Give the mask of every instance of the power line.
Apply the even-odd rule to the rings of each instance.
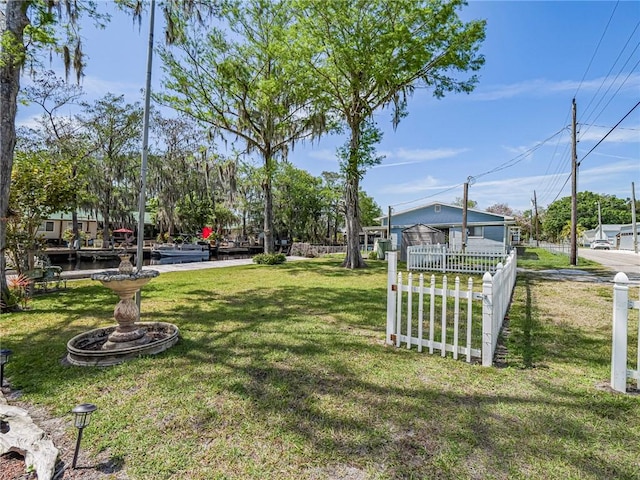
[[[472,175],[473,178],[477,178],[509,168],[516,165],[526,159],[529,155],[554,138],[558,135],[565,131],[568,127],[564,127],[546,139],[540,142],[526,151],[507,161],[487,171],[476,175]],[[409,204],[414,203],[434,197],[456,189],[465,184],[463,182],[427,196],[412,200],[395,204],[391,206],[396,207]]]
[[[584,110],[585,114],[589,114],[587,118],[583,123],[587,123],[593,114],[594,112],[587,113],[593,102],[598,95],[604,84],[606,82],[621,56],[626,49],[640,25],[639,22],[629,36],[626,42],[607,73],[603,78],[601,83]],[[620,75],[620,73],[629,61],[639,46],[637,44],[633,51],[629,55],[629,57],[607,90],[603,95],[603,99],[607,93]],[[602,98],[594,108],[594,111],[602,100]]]
[[[492,169],[477,175],[472,175],[476,179],[489,174],[509,168],[516,165],[524,160],[531,154],[548,142],[565,131],[568,127],[564,127],[546,139],[540,142],[526,151],[511,159],[503,163]]]
[[[574,94],[574,98],[575,98],[583,83],[589,71],[593,61],[594,60],[607,31],[619,3],[619,0],[618,0],[615,5],[605,28],[591,58],[579,85],[576,90]]]
[[[623,121],[640,105],[640,101],[626,113],[618,123],[611,128],[603,138],[594,145],[590,151],[585,154],[580,162],[578,162],[578,167],[586,157],[606,139],[616,128]]]

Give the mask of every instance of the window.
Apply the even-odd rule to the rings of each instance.
[[[441,210],[441,205],[437,204],[434,207],[434,211],[435,213],[439,213]]]
[[[54,223],[50,221],[46,221],[39,225],[38,230],[39,231],[45,231],[50,232],[54,231]]]
[[[471,237],[483,237],[483,227],[479,226],[470,226],[472,227],[468,227],[468,236]]]

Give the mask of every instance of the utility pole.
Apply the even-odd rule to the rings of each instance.
[[[466,248],[467,236],[467,224],[468,194],[468,190],[469,182],[468,181],[464,183],[463,198],[462,226],[461,229],[461,244],[462,252],[465,252]]]
[[[638,251],[638,237],[636,217],[636,206],[635,189],[634,182],[632,182],[631,187],[631,191],[632,197],[631,195],[632,209],[632,220],[633,242],[633,250],[637,255]]]
[[[534,199],[533,197],[534,203],[534,209],[535,217],[534,215],[535,223],[535,230],[536,247],[539,247],[539,240],[538,219],[538,210],[536,192],[534,189]]]
[[[576,124],[577,110],[575,98],[572,101],[572,170],[571,175],[572,179],[571,192],[571,216],[570,261],[570,265],[577,266],[577,167],[577,136],[576,132],[577,128]]]
[[[150,107],[152,68],[154,36],[155,0],[151,0],[147,62],[147,68],[145,90],[145,99],[143,117],[143,132],[141,162],[139,199],[139,213],[137,233],[137,245],[136,268],[138,274],[142,269],[143,263],[144,241],[144,220],[146,204],[146,180],[147,172],[148,142]],[[136,303],[138,308],[137,317],[137,321],[140,321],[140,316],[141,294],[139,289],[136,293]]]
[[[599,231],[598,233],[599,239],[604,239],[603,236],[602,226],[601,213],[601,202],[599,201],[597,202],[598,208],[598,219]]]

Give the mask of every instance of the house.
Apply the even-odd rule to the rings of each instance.
[[[585,246],[589,246],[595,239],[605,239],[609,241],[613,247],[622,250],[634,250],[634,235],[633,224],[619,225],[621,224],[602,224],[594,229],[588,230],[583,233],[582,242]]]
[[[41,223],[38,229],[38,233],[51,245],[65,245],[65,240],[63,239],[64,231],[73,229],[72,217],[72,213],[63,213],[59,212],[51,215]],[[89,212],[80,210],[77,213],[79,231],[83,232],[85,241],[94,240],[102,234],[103,222],[101,215],[96,216]],[[150,213],[145,212],[145,236],[152,230],[154,225]],[[132,218],[138,218],[138,212],[132,212]],[[111,221],[112,225],[116,223]],[[120,222],[116,224],[120,226]]]
[[[621,225],[619,232],[616,237],[617,239],[617,245],[620,250],[625,250],[638,251],[638,234],[637,225],[631,224],[626,225]]]
[[[462,248],[463,207],[437,202],[402,211],[392,212],[391,217],[391,231],[392,248],[401,252],[400,260],[407,260],[402,257],[402,252],[406,252],[407,246],[428,243],[437,238],[454,250]],[[466,249],[473,250],[502,249],[520,243],[520,230],[513,217],[467,208],[467,234]],[[388,215],[379,217],[382,226],[388,226],[389,220]],[[440,236],[436,235],[434,230],[440,232]],[[424,239],[428,233],[428,240]]]
[[[63,235],[66,230],[70,230],[73,226],[71,213],[54,213],[41,223],[38,229],[38,233],[41,234],[48,243],[56,245],[64,245]],[[84,232],[87,239],[95,239],[98,231],[98,221],[96,217],[86,212],[78,212],[78,230]]]

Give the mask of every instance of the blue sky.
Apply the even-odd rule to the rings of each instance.
[[[472,1],[460,14],[465,19],[487,19],[487,37],[481,50],[487,60],[473,94],[451,94],[437,101],[428,90],[418,90],[409,101],[409,114],[393,131],[390,112],[380,112],[374,117],[385,133],[377,151],[385,157],[382,164],[367,171],[361,186],[385,211],[389,205],[398,211],[436,201],[449,203],[462,196],[463,184],[469,176],[474,177],[468,196],[482,209],[501,202],[516,210],[528,210],[535,190],[540,208],[570,194],[571,99],[576,98],[578,126],[578,191],[591,191],[623,198],[631,197],[631,183],[635,181],[636,197],[640,197],[640,105],[593,150],[594,146],[640,101],[640,2],[634,1]],[[111,23],[102,31],[88,27],[83,30],[87,66],[82,84],[88,99],[99,98],[108,92],[125,95],[128,101],[141,100],[145,81],[148,38],[148,19],[144,18],[141,29],[123,14],[115,11]],[[337,171],[336,148],[344,142],[344,137],[328,136],[316,144],[298,145],[289,157],[296,166],[318,176],[324,171]],[[159,58],[154,56],[153,84],[157,87],[160,82]],[[162,41],[162,16],[156,15],[156,41]],[[28,122],[33,110],[22,108],[18,114],[19,122]]]

